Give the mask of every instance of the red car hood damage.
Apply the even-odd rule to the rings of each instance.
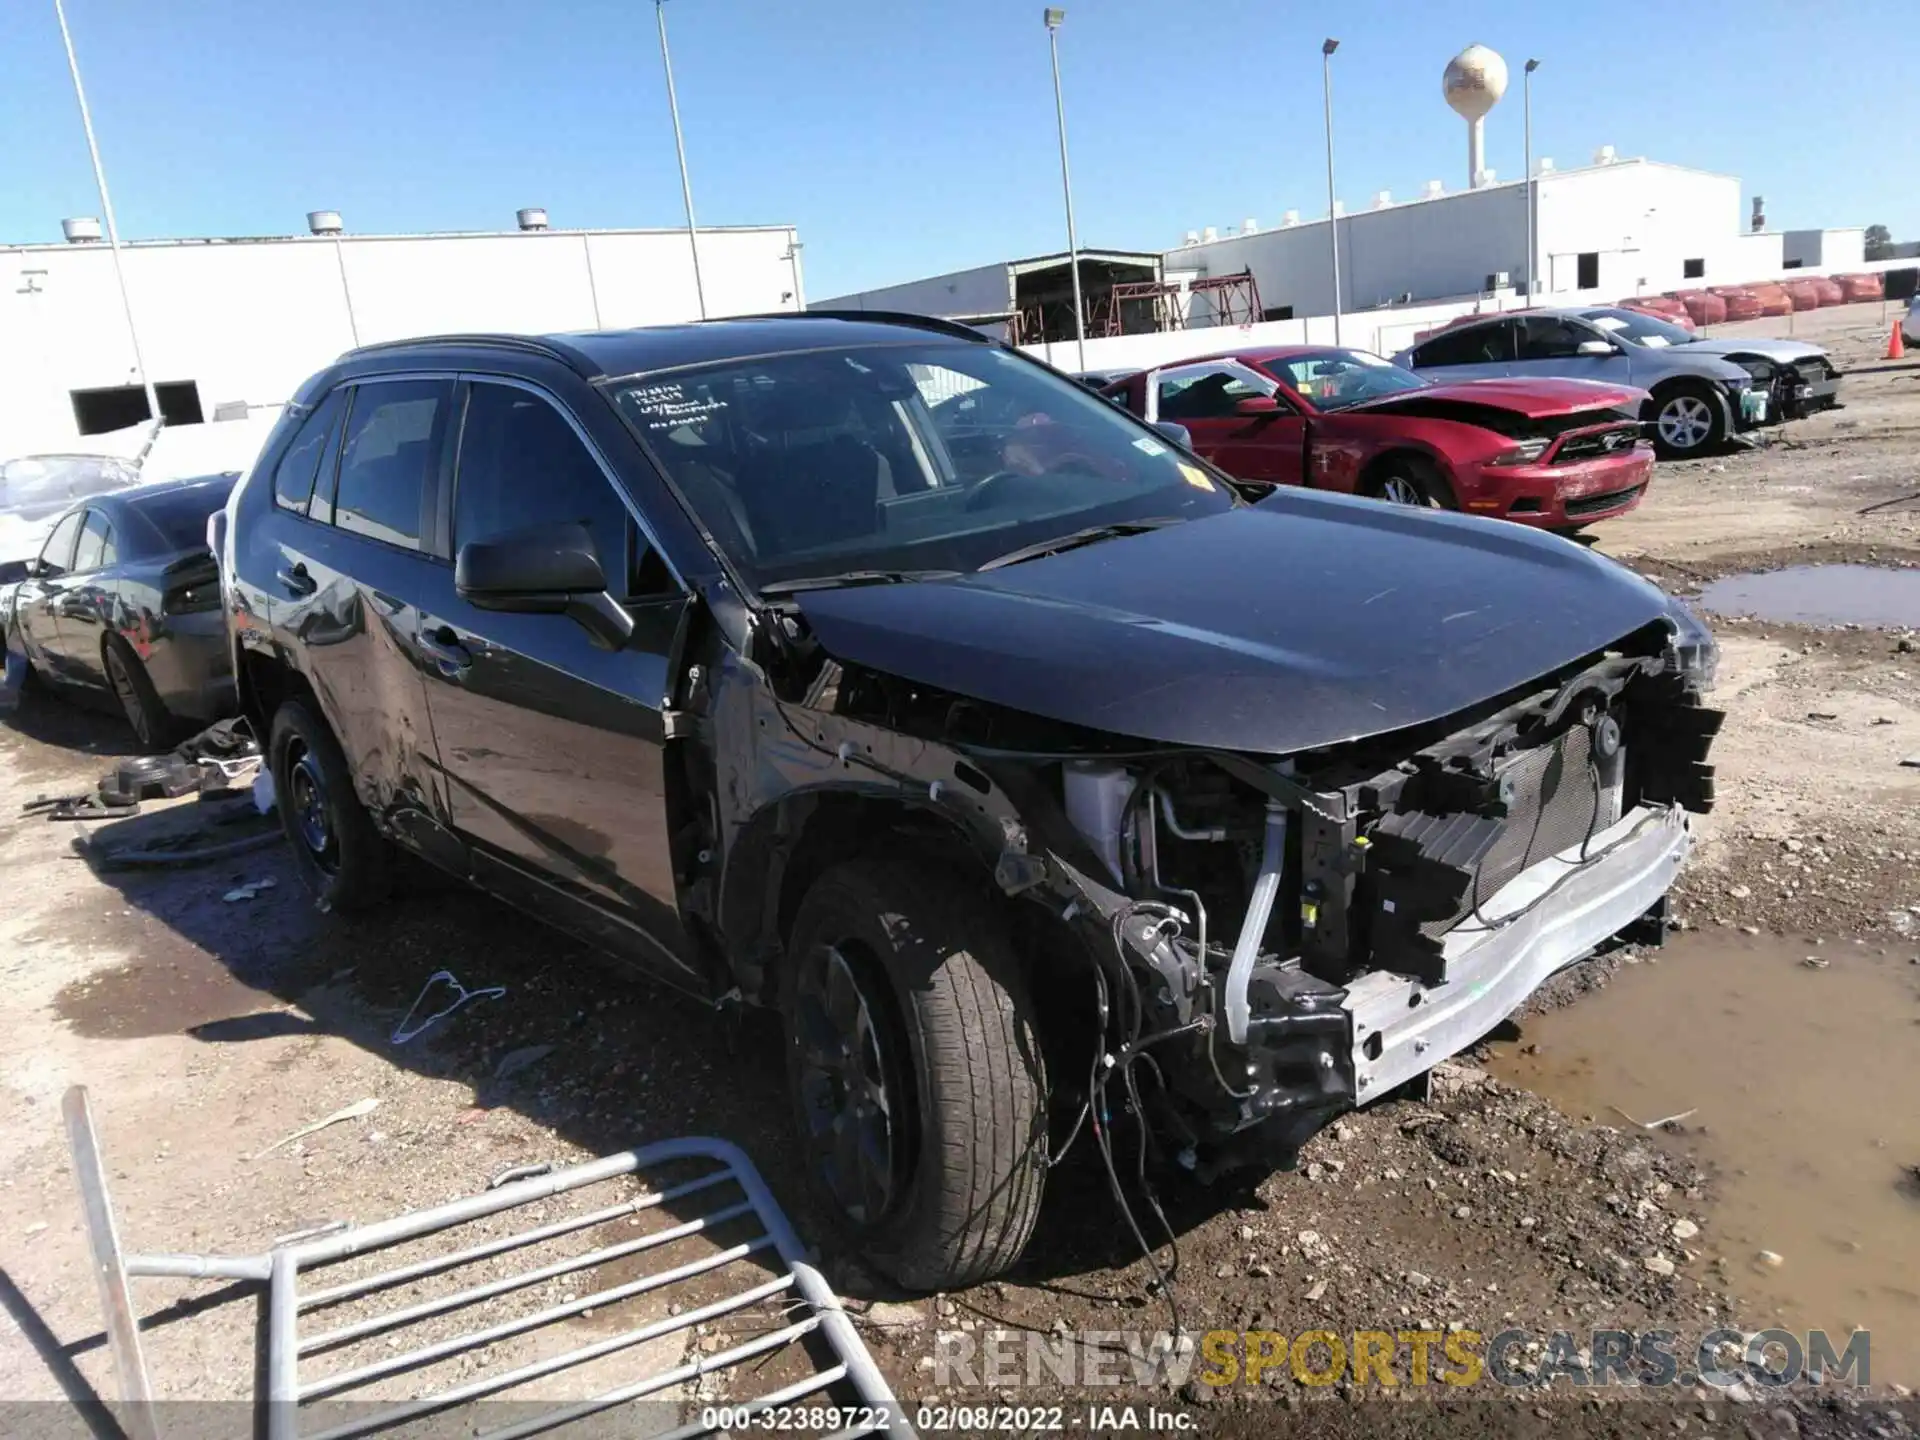
[[[1528,418],[1539,419],[1568,415],[1587,410],[1608,410],[1633,405],[1644,399],[1644,392],[1630,387],[1600,382],[1564,379],[1539,378],[1522,380],[1491,379],[1437,384],[1344,407],[1344,413],[1383,412],[1426,406],[1436,401],[1473,405],[1509,411]]]

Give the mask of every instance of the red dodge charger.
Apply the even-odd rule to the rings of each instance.
[[[1544,528],[1568,530],[1625,513],[1637,505],[1652,478],[1653,453],[1638,418],[1645,393],[1623,385],[1543,378],[1434,384],[1371,353],[1351,349],[1297,346],[1254,348],[1179,363],[1113,381],[1102,392],[1149,421],[1175,422],[1189,430],[1194,450],[1240,480],[1255,484],[1296,484],[1508,519]]]

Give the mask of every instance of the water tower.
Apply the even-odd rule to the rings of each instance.
[[[1508,77],[1506,62],[1498,53],[1477,42],[1469,46],[1447,64],[1443,77],[1443,93],[1448,105],[1468,121],[1468,186],[1472,188],[1481,185],[1484,168],[1484,118],[1505,93]]]

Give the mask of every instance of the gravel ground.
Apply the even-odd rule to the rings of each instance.
[[[277,847],[188,872],[97,874],[72,853],[72,829],[18,813],[36,795],[86,788],[126,745],[117,724],[55,705],[30,702],[0,733],[0,1214],[0,1402],[114,1394],[57,1107],[67,1084],[90,1085],[126,1243],[141,1249],[261,1251],[278,1235],[329,1218],[371,1219],[474,1192],[511,1164],[574,1161],[673,1134],[725,1135],[750,1152],[805,1233],[819,1233],[799,1192],[773,1028],[762,1015],[717,1014],[629,982],[574,945],[483,897],[424,880],[374,916],[318,916]],[[1170,1297],[1117,1221],[1103,1172],[1084,1143],[1057,1172],[1032,1256],[1019,1277],[956,1295],[904,1300],[844,1256],[829,1262],[900,1394],[931,1404],[1058,1404],[1070,1429],[1124,1425],[1089,1408],[1109,1403],[1214,1433],[1907,1435],[1899,1376],[1877,1376],[1874,1391],[1670,1386],[1654,1401],[1568,1387],[1426,1386],[1401,1386],[1303,1385],[1282,1365],[1257,1384],[1138,1383],[1023,1386],[965,1383],[934,1360],[936,1346],[1013,1335],[1165,1330],[1172,1300],[1189,1331],[1529,1330],[1518,1378],[1538,1377],[1551,1333],[1669,1328],[1691,1338],[1745,1314],[1709,1259],[1717,1180],[1673,1135],[1568,1118],[1541,1097],[1489,1077],[1471,1054],[1444,1068],[1425,1097],[1396,1097],[1346,1119],[1308,1145],[1298,1170],[1204,1188],[1173,1180],[1159,1187],[1180,1248]],[[1920,752],[1920,659],[1893,630],[1812,630],[1716,618],[1722,640],[1720,794],[1675,907],[1682,926],[1903,945],[1920,926],[1920,774],[1899,761]],[[1745,570],[1819,561],[1920,564],[1920,364],[1884,366],[1878,305],[1797,317],[1852,373],[1846,410],[1785,427],[1762,446],[1660,471],[1647,505],[1599,532],[1598,544],[1676,590]],[[251,1393],[252,1304],[175,1305],[217,1287],[142,1282],[149,1364],[167,1397],[236,1400]],[[393,1030],[434,971],[507,994],[470,1003],[407,1044]],[[488,1316],[512,1317],[627,1276],[608,1266],[496,1302]],[[1561,976],[1533,1007],[1572,1003],[1638,956],[1619,949]],[[669,1364],[770,1322],[754,1311],[750,1323],[687,1335],[648,1359]],[[249,1160],[294,1129],[369,1097],[376,1110]],[[93,832],[104,841],[187,822],[158,811]],[[609,1332],[604,1313],[562,1326],[576,1344]],[[672,1312],[643,1296],[621,1318],[636,1325]],[[1782,1055],[1783,1065],[1845,1064],[1811,1049]],[[239,882],[269,880],[250,900],[223,900]],[[678,1392],[682,1406],[728,1391]]]

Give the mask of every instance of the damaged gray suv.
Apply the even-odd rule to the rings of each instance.
[[[1207,1180],[1232,1164],[1283,1165],[1330,1117],[1388,1094],[1489,1031],[1547,977],[1623,930],[1658,920],[1697,813],[1710,805],[1712,639],[1683,607],[1611,561],[1520,527],[1294,489],[1248,506],[1225,475],[1083,387],[967,329],[908,316],[816,314],[546,338],[459,336],[359,349],[307,383],[229,505],[223,572],[240,693],[262,736],[294,853],[324,907],[363,907],[384,895],[401,846],[695,995],[780,1008],[796,1119],[815,1193],[854,1247],[909,1288],[962,1286],[1014,1265],[1034,1228],[1051,1160],[1085,1131],[1122,1204],[1145,1161]]]

